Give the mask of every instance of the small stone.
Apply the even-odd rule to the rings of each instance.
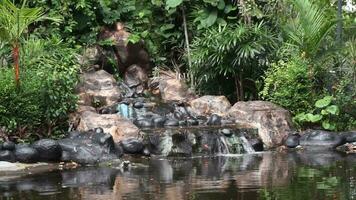
[[[153,119],[153,123],[155,127],[163,127],[166,120],[166,118],[164,117],[157,117]]]
[[[190,126],[195,126],[199,125],[199,121],[194,119],[188,119],[187,121],[187,125]]]
[[[232,131],[229,129],[223,129],[221,130],[222,134],[224,134],[226,136],[231,136],[232,135]]]
[[[140,102],[135,102],[133,105],[134,108],[139,109],[143,108],[144,107],[144,103]]]
[[[152,120],[150,119],[139,119],[135,120],[134,124],[139,127],[152,127],[153,125]]]
[[[164,125],[167,126],[179,126],[179,121],[177,120],[169,119],[171,120],[167,120]]]
[[[290,148],[294,148],[298,146],[300,141],[299,142],[300,136],[301,135],[295,134],[293,135],[288,136],[288,137],[285,142],[285,146],[289,147]]]
[[[213,114],[213,116],[212,114],[208,120],[207,125],[221,125],[221,120],[222,120],[220,116],[215,114]]]

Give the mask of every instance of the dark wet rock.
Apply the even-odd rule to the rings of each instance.
[[[342,135],[335,133],[326,131],[318,130],[310,130],[308,131],[307,131],[301,136],[300,141],[300,145],[304,147],[311,148],[321,148],[332,149],[345,143],[345,139]]]
[[[125,153],[133,154],[137,154],[141,153],[144,147],[143,142],[139,140],[134,138],[129,138],[122,141],[121,144]]]
[[[151,119],[147,119],[143,118],[145,119],[138,119],[134,121],[134,124],[139,127],[152,127],[153,125],[152,121]]]
[[[56,140],[48,139],[42,139],[36,142],[31,146],[38,151],[39,155],[39,159],[42,161],[59,161],[61,157],[62,151],[61,147],[57,141]]]
[[[155,127],[163,127],[166,120],[166,118],[164,117],[157,117],[153,118],[153,123]]]
[[[294,148],[298,146],[300,142],[300,140],[299,142],[301,136],[298,134],[292,134],[294,135],[289,135],[285,142],[285,146],[289,147],[290,148]]]
[[[211,115],[207,122],[207,125],[221,125],[221,122],[222,118],[218,115],[215,114]]]
[[[179,121],[178,120],[170,119],[168,121],[167,119],[164,125],[167,126],[179,126]]]
[[[11,162],[15,161],[15,157],[12,151],[6,150],[0,150],[0,161],[6,161]]]
[[[7,141],[2,144],[2,148],[3,150],[7,150],[11,151],[15,150],[15,143],[11,141]]]
[[[135,102],[133,105],[134,108],[139,109],[143,108],[144,107],[144,103],[140,102]]]
[[[85,132],[70,138],[66,138],[58,141],[63,151],[62,154],[62,161],[73,161],[85,165],[90,165],[99,163],[107,161],[118,158],[118,156],[115,147],[114,141],[111,135],[105,133]]]
[[[195,126],[199,125],[199,121],[194,119],[188,119],[187,121],[187,125],[190,126]]]
[[[349,132],[345,132],[341,133],[343,137],[344,137],[346,142],[351,143],[356,142],[356,131],[351,131]]]
[[[16,160],[23,163],[34,163],[38,161],[39,161],[40,156],[38,151],[34,148],[30,147],[19,147],[21,148],[16,148],[15,153]]]
[[[123,146],[122,148],[121,142],[119,143],[115,143],[115,151],[117,152],[115,152],[118,157],[121,157],[124,153]]]
[[[263,151],[264,151],[264,145],[261,139],[254,138],[249,140],[248,140],[254,150],[258,152]]]

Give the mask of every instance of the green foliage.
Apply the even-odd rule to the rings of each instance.
[[[245,72],[250,72],[264,67],[268,59],[267,55],[273,48],[275,39],[269,30],[267,26],[263,23],[248,25],[240,23],[241,24],[221,27],[215,27],[207,30],[204,34],[193,41],[192,46],[192,61],[193,65],[192,69],[200,83],[205,83],[220,76],[235,78],[238,74],[242,75]]]
[[[31,38],[24,44],[22,61],[24,68],[22,75],[23,83],[21,89],[17,90],[13,82],[12,68],[0,68],[0,104],[0,127],[5,127],[7,132],[11,135],[19,137],[24,137],[33,134],[40,136],[50,136],[54,137],[59,136],[67,125],[66,120],[69,112],[75,111],[77,98],[74,94],[74,88],[78,81],[77,76],[79,66],[76,59],[76,51],[57,39],[42,40],[42,39]],[[20,135],[25,132],[27,135]]]
[[[267,100],[271,101],[280,105],[291,111],[294,114],[308,110],[312,108],[312,101],[314,97],[313,90],[313,81],[308,72],[309,68],[308,61],[297,57],[295,57],[287,62],[281,61],[272,64],[270,68],[267,70],[264,81],[265,85],[261,93],[262,97]]]
[[[0,3],[0,39],[12,43],[17,42],[28,27],[29,25],[33,23],[44,19],[44,13],[42,8],[30,8],[26,7],[28,2],[25,0],[22,2],[22,6],[18,7],[9,0],[2,0]]]
[[[285,27],[285,31],[287,35],[287,42],[298,47],[301,53],[309,57],[314,56],[320,48],[321,43],[323,40],[334,26],[337,22],[333,18],[326,15],[325,9],[318,5],[314,3],[314,4],[309,0],[293,0],[292,2],[294,7],[295,15],[290,21],[288,21]]]
[[[301,113],[297,114],[294,118],[295,121],[300,124],[311,123],[314,125],[317,124],[321,124],[324,129],[329,130],[336,130],[337,128],[336,124],[333,120],[339,115],[340,111],[338,106],[331,103],[335,99],[331,96],[325,96],[325,97],[316,101],[314,107],[315,105],[314,111],[311,113]]]

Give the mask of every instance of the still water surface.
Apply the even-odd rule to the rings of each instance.
[[[356,199],[356,155],[345,156],[335,153],[313,153],[269,153],[242,155],[229,155],[212,157],[163,159],[158,158],[144,159],[138,159],[130,169],[124,171],[108,167],[94,168],[83,168],[32,175],[20,178],[9,178],[0,177],[0,199],[55,199],[72,200],[87,199],[91,200],[98,199],[167,199],[178,200],[182,199],[201,200],[215,200],[219,199],[226,200],[232,199],[247,200],[253,200],[257,199],[268,200],[277,199],[306,200],[310,199],[315,200]]]

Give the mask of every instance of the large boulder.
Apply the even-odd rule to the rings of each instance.
[[[346,141],[343,135],[337,133],[320,130],[309,130],[305,132],[304,132],[300,139],[300,145],[306,148],[307,149],[333,149],[345,143],[346,143]]]
[[[15,159],[13,152],[8,150],[0,150],[0,161],[4,161],[13,162]]]
[[[114,104],[118,102],[121,98],[121,93],[116,81],[112,75],[107,72],[103,70],[98,71],[85,73],[81,75],[81,81],[77,88],[78,93],[80,98],[79,103],[80,105],[91,106],[95,105],[96,106],[109,106]]]
[[[142,152],[144,148],[144,144],[139,140],[135,138],[130,138],[123,140],[121,143],[123,149],[125,153],[133,154],[137,154],[142,153]]]
[[[113,114],[109,114],[101,115],[94,112],[86,111],[81,114],[79,126],[77,128],[78,131],[83,131],[83,132],[95,129],[96,128],[101,127],[104,131],[106,133],[110,133],[112,136],[115,142],[116,143],[126,138],[133,137],[137,137],[139,133],[139,129],[129,120],[125,118],[120,117],[119,115]]]
[[[19,162],[26,163],[34,163],[39,161],[40,156],[38,151],[34,148],[26,146],[17,146],[14,153],[17,161]]]
[[[113,139],[111,135],[106,133],[90,131],[91,132],[72,134],[67,138],[58,141],[62,149],[62,156],[61,161],[73,161],[85,165],[91,165],[96,164],[118,158],[121,152],[117,152],[115,146]]]
[[[199,98],[193,100],[189,102],[189,104],[191,108],[190,112],[195,115],[200,116],[207,116],[212,114],[216,114],[221,116],[225,116],[231,107],[231,105],[227,98],[224,96],[216,96],[206,95],[208,96],[203,96]]]
[[[50,139],[42,139],[37,141],[31,146],[34,148],[38,151],[40,160],[43,161],[59,161],[61,157],[62,151],[62,150],[59,144],[56,140]]]
[[[277,147],[283,144],[283,142],[291,131],[293,130],[291,117],[290,112],[270,102],[262,101],[249,101],[247,102],[238,102],[228,111],[228,116],[233,119],[238,123],[246,125],[258,129],[258,133],[264,144],[269,148]]]
[[[178,79],[174,73],[170,71],[161,71],[158,80],[158,84],[159,92],[161,95],[162,100],[166,102],[170,102],[174,101],[181,102],[188,101],[194,98],[195,96],[194,94],[182,80]]]

